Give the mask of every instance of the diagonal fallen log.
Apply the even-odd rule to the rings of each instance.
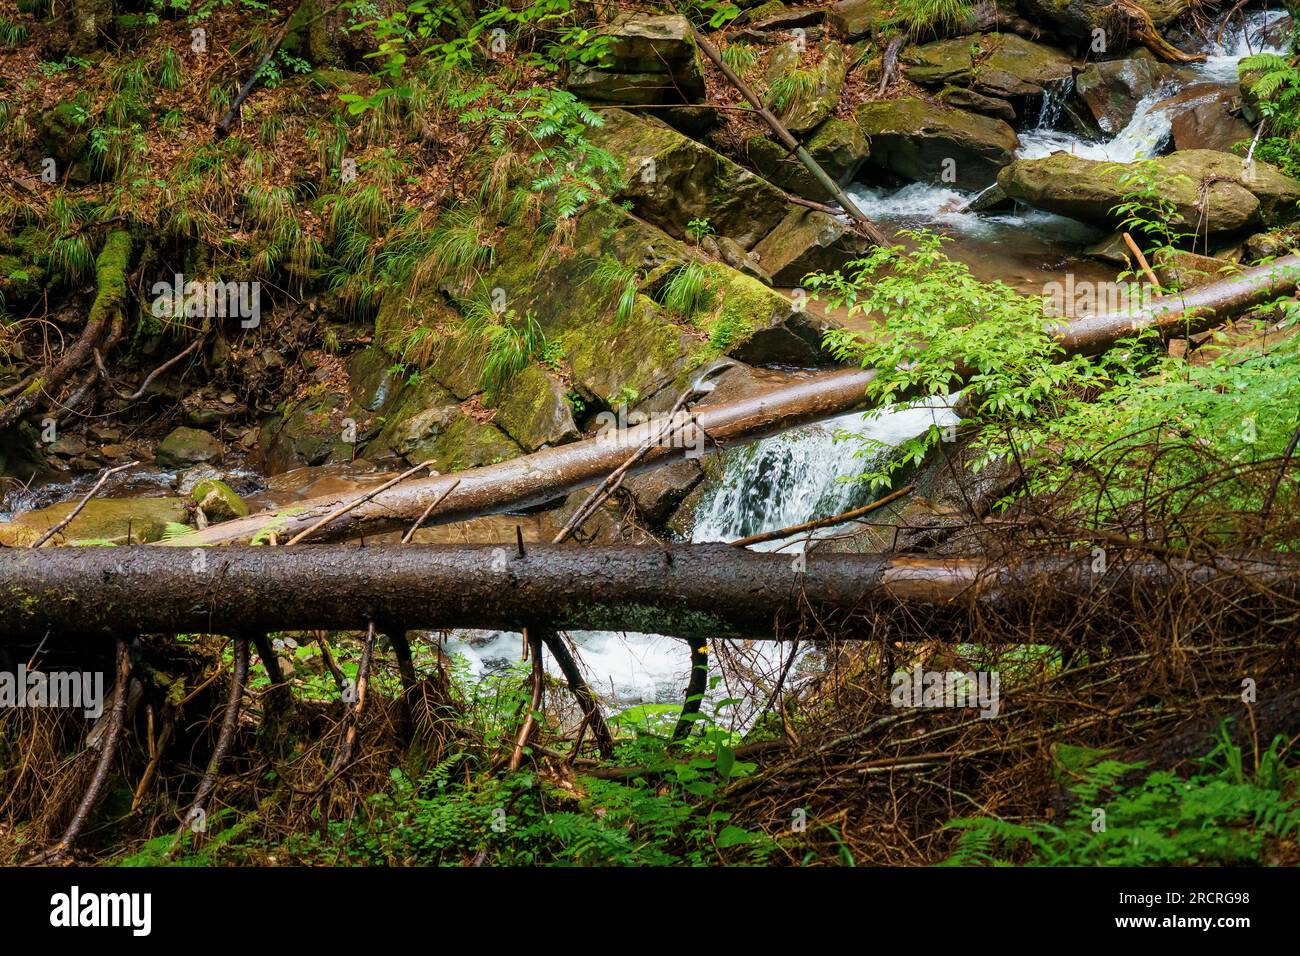
[[[816,553],[797,557],[712,545],[587,547],[533,545],[523,554],[497,546],[329,545],[301,548],[231,547],[196,565],[190,553],[155,547],[0,550],[0,643],[39,639],[48,632],[89,640],[134,633],[248,633],[273,630],[364,629],[372,619],[402,620],[407,627],[435,628],[624,630],[692,637],[794,638],[813,619],[827,635],[870,639],[877,613],[906,608],[909,622],[926,621],[929,636],[959,640],[953,624],[980,607],[996,611],[1002,620],[1027,620],[1090,600],[1123,616],[1143,593],[1157,599],[1189,588],[1227,589],[1242,608],[1258,592],[1277,618],[1276,608],[1300,596],[1300,556],[1267,554],[1216,559],[1214,565],[1111,553],[1106,573],[1094,573],[1091,550],[1025,557],[1008,564],[990,564],[987,558]]]
[[[381,493],[338,518],[315,535],[315,540],[338,540],[361,533],[376,533],[404,528],[421,515],[431,502],[445,496],[432,523],[450,523],[475,517],[541,505],[598,482],[627,462],[629,453],[658,434],[660,423],[651,421],[620,433],[574,442],[496,464],[454,474],[405,482]],[[829,372],[740,401],[698,408],[695,423],[679,430],[672,441],[652,446],[627,474],[631,475],[682,459],[683,448],[701,448],[706,451],[747,442],[866,406],[865,389],[875,374],[872,370],[846,369]],[[1063,350],[1093,355],[1141,329],[1198,331],[1292,290],[1300,279],[1300,256],[1289,256],[1181,294],[1168,296],[1137,312],[1081,318],[1059,328]],[[337,494],[296,503],[292,509],[255,514],[159,542],[163,546],[187,547],[248,542],[261,532],[274,531],[281,539],[304,531],[348,499]]]

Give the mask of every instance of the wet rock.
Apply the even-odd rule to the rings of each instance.
[[[47,454],[63,457],[79,457],[86,453],[87,445],[84,439],[75,435],[64,435],[44,447]]]
[[[785,216],[787,203],[781,190],[748,170],[653,118],[641,118],[620,109],[605,112],[606,126],[590,131],[590,140],[624,160],[626,186],[615,198],[632,202],[634,212],[677,239],[685,238],[687,224],[696,219],[708,219],[715,233],[733,238],[748,250]]]
[[[249,515],[249,507],[229,485],[217,479],[203,479],[197,483],[190,493],[190,500],[200,508],[210,523],[217,523]]]
[[[870,244],[843,219],[815,210],[797,207],[753,251],[772,277],[774,284],[781,287],[795,287],[801,285],[804,277],[812,272],[833,271],[866,252]]]
[[[146,498],[92,498],[55,540],[66,544],[89,543],[125,544],[129,540],[133,543],[147,543],[160,540],[171,527],[184,524],[189,518],[185,499],[177,498],[150,499]],[[0,546],[23,547],[32,544],[76,507],[79,501],[69,501],[22,514],[9,523],[0,524]]]
[[[871,144],[869,163],[906,179],[935,183],[945,182],[967,190],[979,190],[992,183],[1001,169],[1013,160],[1019,141],[1013,129],[1001,120],[956,109],[937,108],[917,97],[865,103],[857,111],[857,119]]]
[[[526,451],[534,451],[544,446],[557,444],[575,439],[580,435],[573,416],[573,408],[563,384],[539,366],[533,365],[514,376],[507,392],[495,403],[499,413],[493,422]]]
[[[1039,98],[1047,90],[1058,89],[1074,76],[1074,60],[1052,47],[1031,41],[1012,33],[984,34],[978,38],[978,58],[972,69],[972,85],[976,91],[989,96],[1005,98]]]
[[[703,480],[703,472],[697,460],[684,459],[629,479],[625,484],[640,517],[645,524],[654,529],[663,527],[682,501]]]
[[[1138,57],[1089,63],[1076,78],[1075,90],[1102,131],[1109,134],[1117,133],[1131,121],[1138,103],[1171,79],[1174,74],[1170,68],[1151,57]]]
[[[1297,237],[1289,231],[1273,231],[1250,236],[1245,243],[1245,252],[1248,260],[1252,261],[1280,256],[1288,254],[1297,246]]]
[[[947,84],[966,87],[983,96],[1007,99],[1039,98],[1046,90],[1059,87],[1073,76],[1074,64],[1070,57],[1051,47],[1008,33],[940,40],[904,49],[899,58],[903,71],[909,80],[922,86],[941,86]]]
[[[210,433],[189,427],[180,427],[169,433],[156,450],[155,461],[162,468],[184,468],[193,465],[220,462],[224,455],[224,447],[220,441]]]
[[[869,143],[857,123],[832,117],[820,125],[804,145],[811,156],[833,180],[843,187],[851,181],[869,154]],[[787,192],[820,202],[830,202],[833,198],[807,168],[785,148],[768,136],[760,134],[750,138],[746,145],[749,162],[769,181]]]
[[[1204,150],[1185,150],[1152,161],[1176,208],[1177,225],[1207,224],[1211,234],[1229,232],[1261,222],[1269,222],[1300,200],[1300,183],[1257,160],[1247,166],[1242,159],[1223,152]],[[1010,197],[1037,208],[1104,226],[1118,225],[1119,218],[1111,210],[1125,199],[1126,189],[1119,183],[1125,169],[1124,165],[1084,159],[1061,151],[1045,158],[1019,161],[1006,168],[997,178]],[[1203,183],[1206,209],[1201,210]]]
[[[412,462],[432,461],[444,473],[490,464],[516,457],[521,453],[520,447],[491,422],[491,412],[472,416],[449,392],[433,382],[423,380],[400,395],[380,432],[366,447],[366,455],[380,459],[386,454],[397,454]]]
[[[766,77],[769,89],[778,88],[783,80],[797,73],[807,77],[810,87],[806,92],[790,97],[788,102],[777,103],[769,98],[768,106],[776,111],[783,124],[794,133],[805,133],[815,128],[830,116],[838,104],[848,67],[845,51],[841,45],[832,41],[821,46],[819,59],[811,65],[805,62],[805,55],[797,43],[782,44],[772,55]]]
[[[348,398],[343,394],[331,392],[308,398],[295,404],[287,403],[278,409],[277,414],[263,422],[261,430],[263,463],[267,474],[272,475],[305,465],[319,465],[329,461],[347,460],[353,456],[356,444],[345,440],[349,435],[347,423]]]
[[[1216,84],[1196,84],[1157,104],[1156,108],[1167,110],[1171,118],[1171,130],[1175,150],[1205,149],[1233,152],[1238,144],[1250,142],[1255,134],[1253,128],[1233,113],[1231,109],[1239,96],[1235,87],[1223,87]]]
[[[619,17],[601,33],[610,38],[609,57],[599,67],[581,66],[572,71],[568,89],[585,99],[607,103],[636,105],[681,102],[697,102],[703,99],[705,88],[697,51],[687,21],[681,16],[632,13]]]
[[[959,86],[947,86],[937,95],[940,102],[947,106],[992,116],[1010,123],[1015,122],[1017,116],[1015,108],[1008,101],[992,96],[988,96]]]

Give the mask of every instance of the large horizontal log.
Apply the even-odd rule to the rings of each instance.
[[[637,447],[664,426],[651,422],[628,430],[615,441],[594,438],[544,450],[497,464],[449,475],[409,481],[385,491],[317,531],[312,540],[342,539],[360,532],[375,533],[409,526],[430,503],[445,495],[431,523],[449,523],[471,517],[538,506],[595,483],[623,464]],[[629,473],[636,474],[682,458],[684,449],[714,450],[775,434],[804,424],[844,414],[866,404],[865,389],[876,373],[872,370],[849,369],[830,372],[744,400],[707,407],[698,411],[697,422],[676,432],[672,442],[651,449]],[[1170,296],[1132,314],[1106,315],[1081,319],[1059,329],[1066,352],[1096,353],[1140,329],[1154,328],[1164,332],[1186,328],[1196,331],[1252,307],[1295,287],[1300,276],[1300,256],[1290,256],[1177,296]],[[160,543],[184,547],[245,542],[272,528],[283,542],[306,529],[347,500],[338,494],[300,502],[280,513],[263,512]]]
[[[258,634],[273,630],[364,628],[369,621],[418,628],[520,629],[524,626],[645,632],[684,636],[791,637],[811,620],[845,638],[871,638],[877,612],[906,608],[909,628],[930,621],[929,637],[960,640],[960,622],[976,607],[1014,617],[1078,609],[1080,600],[1111,602],[1118,620],[1142,593],[1163,601],[1176,588],[1223,587],[1243,608],[1254,591],[1273,609],[1300,594],[1300,557],[1270,555],[1219,560],[1215,567],[1141,557],[1129,561],[1112,554],[1106,573],[1095,573],[1091,550],[1036,557],[1008,565],[990,565],[985,559],[815,553],[806,556],[753,552],[723,544],[664,547],[592,547],[533,545],[523,554],[497,546],[392,546],[322,545],[293,548],[253,547],[182,551],[146,547],[0,550],[0,641],[37,640],[50,633],[88,638],[156,633],[199,632]]]

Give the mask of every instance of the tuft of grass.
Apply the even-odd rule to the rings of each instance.
[[[157,81],[162,88],[171,91],[180,89],[183,78],[183,70],[181,58],[172,48],[166,48],[160,58],[157,76]]]
[[[639,292],[638,274],[635,269],[622,263],[610,256],[602,256],[588,280],[604,295],[614,294],[618,297],[614,319],[617,324],[622,324],[630,320],[634,315],[636,298]]]
[[[710,287],[704,267],[695,261],[675,269],[659,290],[658,301],[668,311],[686,321],[690,321],[711,308],[714,300],[714,290]]]
[[[0,46],[15,47],[27,41],[28,31],[27,27],[4,18],[0,18]]]

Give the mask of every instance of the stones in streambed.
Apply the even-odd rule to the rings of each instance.
[[[1210,234],[1226,233],[1260,223],[1268,223],[1293,210],[1300,197],[1300,183],[1257,160],[1247,164],[1243,158],[1212,150],[1183,150],[1151,161],[1157,180],[1162,183],[1162,195],[1175,203],[1175,225],[1189,226]],[[1045,158],[1017,161],[1001,171],[997,180],[1010,197],[1033,207],[1102,226],[1118,226],[1123,217],[1113,211],[1133,188],[1124,186],[1121,181],[1129,167],[1122,164],[1086,159],[1059,151]]]
[[[111,544],[146,543],[161,540],[167,532],[183,530],[189,518],[188,501],[182,498],[92,498],[71,522],[54,539],[55,543],[78,544]],[[26,547],[34,543],[78,505],[78,499],[23,513],[9,523],[0,523],[0,547]]]
[[[600,33],[608,39],[608,57],[598,66],[579,66],[571,72],[568,89],[584,99],[606,103],[638,105],[702,101],[705,90],[698,52],[690,34],[689,23],[682,16],[630,13],[619,17]]]
[[[803,207],[797,207],[755,248],[754,253],[778,287],[798,287],[809,273],[821,271],[830,272],[840,268],[847,262],[863,255],[871,245],[842,218]]]
[[[640,117],[622,109],[605,111],[605,126],[589,131],[591,141],[623,160],[625,186],[614,198],[630,202],[635,213],[677,239],[685,238],[690,222],[707,219],[714,233],[730,237],[749,250],[786,215],[785,193],[757,175],[654,118]]]
[[[837,107],[848,70],[847,58],[843,46],[833,41],[816,47],[793,42],[782,44],[772,54],[766,72],[766,84],[769,91],[766,105],[777,113],[783,125],[796,134],[809,132],[828,119]],[[779,102],[774,90],[785,90]]]
[[[857,121],[870,142],[869,164],[909,180],[946,184],[976,192],[991,184],[1003,167],[1012,162],[1020,141],[1011,126],[1000,119],[946,107],[938,107],[919,98],[907,97],[898,99],[864,103],[856,112]]]
[[[249,515],[250,508],[229,485],[218,479],[203,479],[196,484],[190,494],[190,501],[202,511],[209,523],[217,523]]]
[[[1087,65],[1076,78],[1075,91],[1086,107],[1102,132],[1113,135],[1126,126],[1132,119],[1140,101],[1155,92],[1175,75],[1174,70],[1148,55],[1136,55],[1131,58],[1094,62]]]
[[[821,124],[804,143],[806,150],[830,177],[843,187],[851,181],[869,155],[869,144],[859,125],[849,120],[830,118]],[[767,135],[756,134],[747,139],[745,148],[748,162],[771,183],[790,193],[821,202],[831,202],[833,197],[808,169],[784,147]]]
[[[205,431],[188,427],[180,427],[168,434],[159,445],[155,453],[155,462],[162,468],[183,468],[195,465],[221,462],[225,452],[224,445],[216,437]]]

